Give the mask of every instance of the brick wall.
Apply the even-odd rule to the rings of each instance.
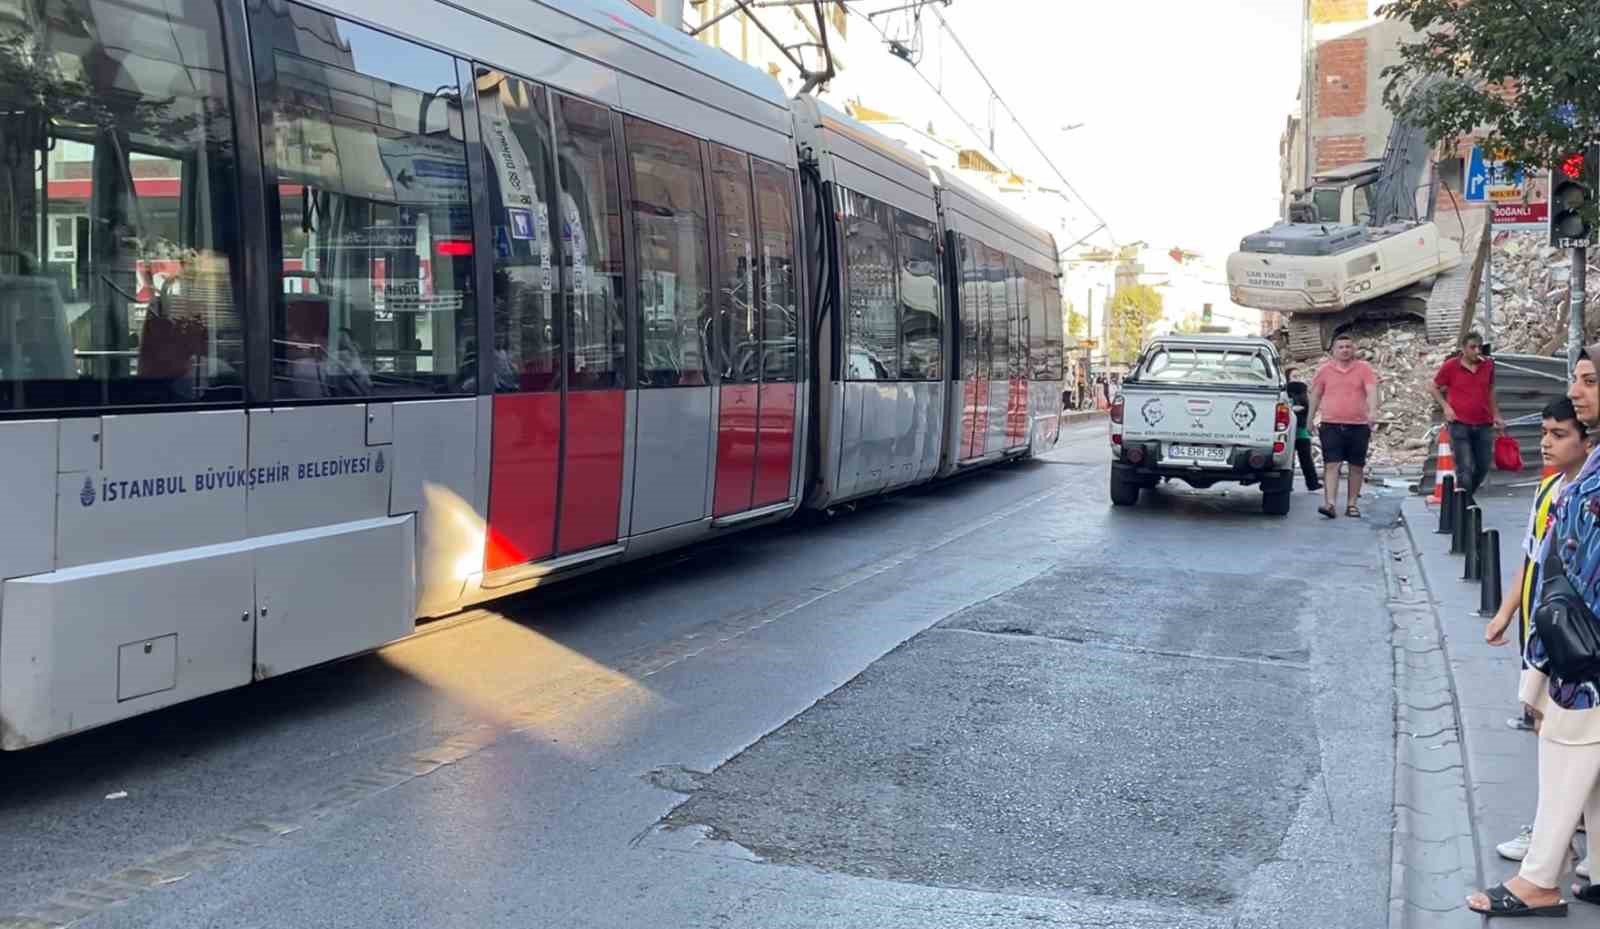
[[[1332,136],[1316,139],[1316,170],[1321,171],[1367,158],[1365,137],[1357,134]]]
[[[1311,16],[1313,24],[1325,24],[1363,21],[1368,18],[1368,0],[1311,0]]]
[[[1365,112],[1367,101],[1367,41],[1363,36],[1326,41],[1318,46],[1316,52],[1316,113],[1319,118],[1358,117]]]

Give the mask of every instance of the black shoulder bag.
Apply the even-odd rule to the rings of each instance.
[[[1582,681],[1600,678],[1600,624],[1566,575],[1562,562],[1556,550],[1560,540],[1552,538],[1541,569],[1541,596],[1533,615],[1534,627],[1547,654],[1549,674],[1564,681]]]

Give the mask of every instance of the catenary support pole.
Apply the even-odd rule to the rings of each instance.
[[[1575,370],[1585,342],[1585,319],[1587,248],[1581,246],[1571,249],[1571,257],[1568,348],[1568,373]]]

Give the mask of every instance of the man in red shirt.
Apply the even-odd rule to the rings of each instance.
[[[1357,506],[1372,429],[1376,417],[1379,395],[1377,374],[1366,362],[1356,358],[1354,341],[1349,335],[1339,335],[1332,344],[1333,360],[1321,366],[1312,380],[1309,419],[1316,422],[1320,411],[1321,423],[1313,427],[1321,439],[1324,462],[1324,504],[1317,512],[1328,518],[1335,518],[1340,463],[1348,464],[1349,470],[1346,516],[1357,517],[1361,515]]]
[[[1505,428],[1494,397],[1494,362],[1482,353],[1482,336],[1474,331],[1463,336],[1460,355],[1446,359],[1437,373],[1429,390],[1442,407],[1449,435],[1458,483],[1472,497],[1481,486],[1492,468],[1494,433]]]

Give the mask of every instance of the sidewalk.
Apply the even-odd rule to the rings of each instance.
[[[1464,557],[1449,555],[1450,536],[1437,534],[1438,512],[1424,497],[1408,496],[1402,511],[1437,617],[1459,725],[1461,757],[1471,821],[1460,830],[1473,836],[1477,860],[1476,887],[1494,885],[1514,874],[1518,864],[1499,858],[1494,846],[1517,835],[1522,825],[1532,823],[1537,797],[1537,737],[1531,732],[1512,730],[1505,721],[1519,714],[1516,688],[1520,665],[1514,626],[1508,634],[1510,644],[1501,648],[1486,645],[1483,634],[1488,617],[1479,616],[1479,583],[1461,580]],[[1488,487],[1481,495],[1484,529],[1500,532],[1502,589],[1509,588],[1521,563],[1520,549],[1534,487]],[[1561,885],[1571,904],[1571,917],[1563,921],[1565,926],[1600,929],[1600,908],[1570,899],[1570,885],[1575,879],[1569,870]],[[1447,918],[1445,925],[1477,926],[1479,920],[1462,903],[1458,922]]]

